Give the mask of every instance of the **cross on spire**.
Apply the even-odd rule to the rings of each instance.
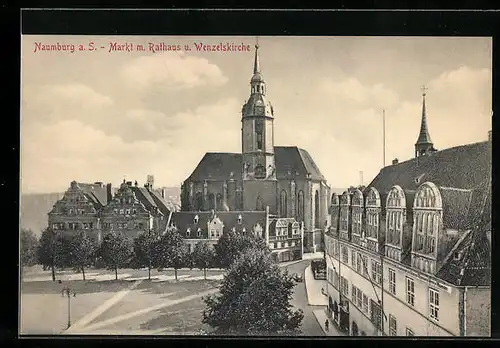
[[[429,89],[424,85],[421,87],[422,91],[422,94],[425,98],[426,94],[426,90]]]

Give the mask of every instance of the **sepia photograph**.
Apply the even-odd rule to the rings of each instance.
[[[305,337],[344,336],[491,337],[492,37],[344,36],[215,36],[21,35],[19,335],[83,336],[88,335],[252,336]]]

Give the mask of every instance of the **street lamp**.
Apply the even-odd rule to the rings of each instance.
[[[71,309],[70,311],[71,305],[70,307],[71,295],[76,298],[76,294],[72,288],[68,287],[64,287],[62,290],[62,297],[65,297],[65,295],[68,299],[68,316],[67,329],[69,329],[71,325]]]

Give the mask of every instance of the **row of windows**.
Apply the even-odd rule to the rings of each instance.
[[[120,222],[113,224],[115,223],[103,222],[102,226],[104,230],[111,230],[115,225],[117,229],[134,229],[139,230],[144,229],[146,225],[144,223],[140,222]]]
[[[66,229],[66,228],[70,230],[87,229],[93,229],[94,225],[92,222],[88,223],[86,223],[68,222],[70,223],[64,224],[66,223],[53,223],[52,225],[52,229],[57,230],[62,230]]]
[[[87,210],[85,209],[70,208],[66,210],[66,214],[69,215],[83,215],[87,213]],[[90,211],[90,213],[96,213],[96,210],[93,208],[91,208]]]
[[[281,248],[295,247],[296,245],[295,241],[291,241],[291,243],[290,243],[286,241],[284,243],[280,242],[274,243],[270,243],[269,245],[271,249],[278,248],[278,249]]]
[[[137,209],[114,209],[114,213],[116,214],[125,215],[133,215],[137,214]]]
[[[354,270],[355,269],[358,274],[368,277],[368,257],[354,250],[351,250],[351,259],[350,264]],[[429,315],[431,319],[438,321],[439,319],[439,292],[429,287]],[[405,280],[406,286],[406,303],[413,307],[415,306],[415,287],[414,280],[407,276]],[[382,268],[381,263],[371,258],[371,280],[378,284],[382,284]],[[396,282],[396,273],[394,269],[388,268],[388,281],[389,279],[388,289],[391,294],[395,296],[397,295]],[[341,245],[341,262],[349,266],[349,250],[345,245]],[[332,243],[327,244],[328,252],[332,250]],[[335,251],[335,246],[337,241],[333,240],[333,248]]]

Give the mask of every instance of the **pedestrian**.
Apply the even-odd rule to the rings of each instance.
[[[329,322],[327,318],[325,321],[325,331],[329,331]]]

